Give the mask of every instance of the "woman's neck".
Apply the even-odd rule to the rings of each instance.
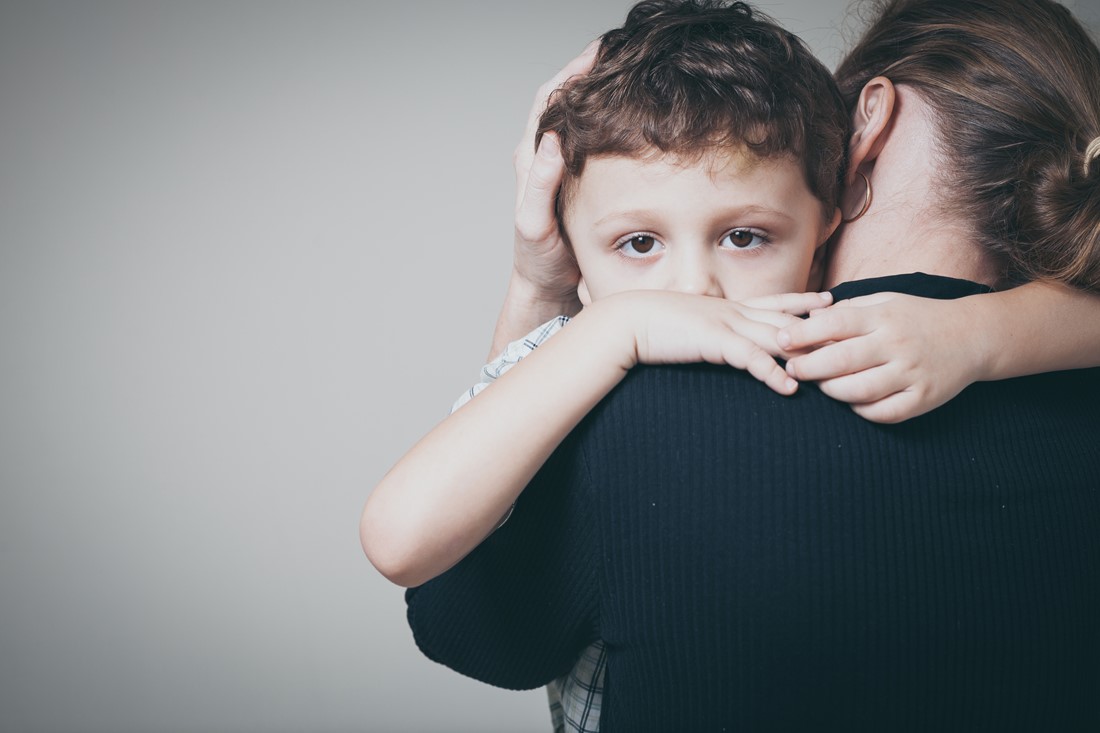
[[[848,224],[831,243],[825,277],[825,287],[832,287],[841,282],[911,272],[921,272],[969,280],[995,286],[997,278],[993,263],[976,244],[974,235],[968,227],[939,220],[924,207],[906,204],[884,212],[878,218],[869,213],[861,221]]]
[[[831,242],[825,277],[826,288],[850,280],[919,271],[991,284],[997,280],[993,260],[977,242],[971,227],[944,210],[941,162],[934,140],[936,125],[931,109],[909,88],[897,86],[897,96],[888,134],[873,163],[860,169],[869,177],[873,190],[872,202],[865,215],[853,222],[843,225]]]

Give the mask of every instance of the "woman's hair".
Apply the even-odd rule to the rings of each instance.
[[[719,148],[743,149],[760,158],[788,157],[801,163],[810,190],[823,204],[825,217],[831,217],[840,200],[850,118],[832,76],[798,38],[740,2],[655,0],[634,5],[623,26],[603,34],[595,65],[589,73],[572,78],[552,95],[538,127],[536,145],[547,130],[558,134],[567,174],[559,198],[559,210],[590,156],[672,154],[690,161]]]
[[[1065,7],[1048,0],[892,0],[879,3],[874,21],[835,72],[849,110],[854,109],[863,86],[876,75],[915,89],[938,117],[937,151],[943,171],[941,202],[948,214],[958,215],[971,224],[980,242],[1003,266],[1003,280],[1009,283],[1041,278],[1054,279],[1086,289],[1100,290],[1100,155],[1088,160],[1087,149],[1100,135],[1100,49]]]

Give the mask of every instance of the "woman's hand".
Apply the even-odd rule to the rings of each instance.
[[[506,298],[496,326],[489,356],[493,359],[507,344],[553,316],[577,314],[581,307],[576,292],[579,275],[576,264],[559,230],[555,211],[556,197],[564,175],[564,164],[555,134],[543,136],[536,154],[534,141],[539,119],[545,109],[550,94],[572,76],[585,73],[592,67],[599,42],[594,42],[536,91],[524,133],[513,154],[516,181],[515,226],[513,268]]]
[[[549,133],[542,138],[536,153],[534,143],[540,117],[546,108],[550,95],[573,76],[586,73],[594,62],[599,42],[594,42],[538,89],[532,104],[524,133],[513,154],[516,178],[514,277],[529,286],[530,291],[545,300],[558,301],[575,299],[578,276],[577,268],[559,230],[555,213],[555,202],[564,173],[564,165],[556,135]]]
[[[896,423],[924,413],[944,404],[968,385],[983,378],[986,358],[978,329],[970,326],[981,321],[969,311],[974,305],[969,299],[937,300],[892,293],[881,293],[840,302],[826,309],[812,311],[809,318],[788,325],[778,333],[779,344],[790,350],[815,350],[789,359],[786,372],[797,380],[816,380],[824,394],[852,404],[853,411],[866,419],[882,423]]]
[[[829,303],[829,295],[816,293],[790,294],[740,303],[719,298],[662,291],[633,291],[610,296],[585,309],[593,312],[593,317],[607,318],[606,328],[618,332],[625,328],[633,336],[633,344],[623,367],[628,369],[638,363],[659,364],[704,362],[728,365],[745,370],[780,394],[788,395],[797,390],[797,383],[777,363],[774,357],[788,357],[795,353],[779,348],[776,337],[779,330],[798,321],[795,316]]]

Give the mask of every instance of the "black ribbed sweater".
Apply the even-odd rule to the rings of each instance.
[[[428,656],[477,679],[508,688],[537,687],[568,671],[580,650],[602,637],[608,654],[603,731],[1063,731],[1100,729],[1100,371],[1085,370],[974,385],[934,412],[894,427],[869,423],[807,384],[792,398],[779,397],[740,371],[705,365],[636,368],[574,431],[524,492],[510,521],[451,571],[408,593],[408,617],[418,645]],[[975,292],[972,284],[921,275],[851,284],[838,297],[886,289],[948,297]]]

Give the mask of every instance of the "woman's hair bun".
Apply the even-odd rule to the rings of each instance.
[[[1022,236],[1020,262],[1025,263],[1024,275],[1031,279],[1053,279],[1096,292],[1100,283],[1100,135],[1086,147],[1083,159],[1076,145],[1048,161],[1035,172],[1031,192],[1021,191],[1019,217]]]
[[[1091,169],[1093,163],[1100,158],[1100,136],[1098,136],[1094,139],[1093,139],[1087,148],[1085,154],[1084,170],[1086,177],[1089,176]]]

